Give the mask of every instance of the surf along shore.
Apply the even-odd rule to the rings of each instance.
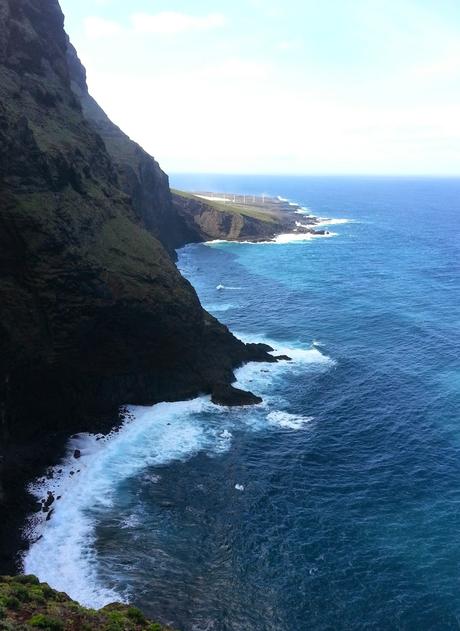
[[[283,198],[264,195],[251,195],[236,193],[222,193],[205,191],[197,192],[188,192],[173,190],[173,202],[177,210],[188,224],[190,233],[196,232],[197,236],[196,241],[214,241],[219,240],[258,243],[256,242],[285,242],[288,234],[295,239],[331,236],[330,232],[322,227],[326,220],[315,216],[306,208],[297,203]]]
[[[323,220],[315,216],[299,204],[280,197],[273,197],[262,195],[246,195],[238,193],[194,192],[173,191],[173,200],[177,205],[177,199],[184,200],[187,204],[187,217],[193,217],[200,231],[196,241],[216,241],[220,240],[253,243],[283,243],[291,238],[298,239],[328,236],[334,234],[321,227]],[[24,518],[43,513],[45,519],[52,518],[54,506],[50,505],[58,494],[48,496],[44,493],[41,502],[37,502],[37,497],[23,492],[24,479],[18,479],[16,483],[17,491],[17,505],[9,507],[9,520],[11,536],[7,546],[10,558],[15,559],[15,565],[21,567],[23,554],[35,538],[31,534],[27,526],[24,532]],[[72,443],[62,436],[56,438],[54,448],[48,450],[46,461],[44,457],[26,481],[35,480],[34,487],[39,479],[46,480],[53,486],[52,479],[66,457],[61,443],[67,442],[67,450]],[[98,436],[108,435],[120,428],[124,420],[124,408],[118,418],[102,418],[100,423],[92,428]],[[216,233],[210,229],[216,225],[216,216],[221,222]],[[80,431],[88,429],[83,426]],[[237,225],[239,232],[234,229]],[[69,432],[62,432],[67,436]]]

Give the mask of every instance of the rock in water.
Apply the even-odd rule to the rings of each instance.
[[[223,406],[239,406],[256,405],[262,403],[262,398],[250,392],[239,389],[227,384],[218,384],[213,387],[211,399],[213,403]]]
[[[55,500],[53,493],[50,491],[48,491],[47,498],[44,504],[44,509],[49,509],[54,502]]]

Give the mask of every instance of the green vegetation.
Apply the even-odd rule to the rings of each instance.
[[[226,202],[221,202],[213,200],[204,199],[194,194],[174,189],[172,189],[172,193],[184,198],[200,202],[204,205],[221,212],[253,218],[266,223],[275,223],[279,221],[279,216],[277,212],[271,209],[263,209],[261,205],[256,203],[249,203],[245,205],[230,201]]]
[[[168,631],[160,624],[147,620],[141,611],[135,607],[116,603],[109,605],[98,611],[85,608],[73,601],[65,594],[51,589],[46,583],[42,583],[34,576],[18,576],[16,577],[0,577],[0,631],[30,631],[37,629],[52,631]]]

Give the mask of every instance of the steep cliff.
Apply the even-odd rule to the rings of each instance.
[[[258,239],[271,238],[280,228],[280,217],[256,217],[222,208],[185,193],[170,191],[168,178],[156,161],[112,122],[100,106],[89,93],[86,78],[86,72],[74,47],[69,43],[67,56],[72,88],[81,103],[85,118],[104,141],[107,150],[117,170],[119,183],[123,191],[130,196],[136,216],[143,226],[157,237],[175,259],[174,250],[188,242],[199,242],[214,239]]]
[[[119,187],[129,196],[137,218],[143,226],[159,239],[166,249],[174,256],[174,250],[192,239],[186,223],[173,207],[168,177],[153,158],[111,121],[100,106],[89,93],[86,78],[86,71],[79,59],[77,52],[70,42],[67,49],[67,59],[72,88],[82,106],[83,115],[92,127],[101,137],[117,171]]]
[[[234,367],[254,357],[263,358],[264,353],[235,339],[224,326],[203,310],[191,285],[180,275],[160,239],[170,251],[178,239],[166,177],[155,162],[106,120],[93,101],[79,98],[77,77],[68,56],[69,47],[58,0],[0,0],[0,413],[2,469],[0,539],[0,569],[11,569],[11,550],[15,545],[15,526],[26,501],[22,484],[57,456],[65,438],[74,431],[93,430],[113,424],[120,405],[190,397],[232,380]],[[89,108],[93,108],[92,123],[87,119]],[[95,110],[101,120],[95,125]]]
[[[276,213],[271,214],[251,213],[250,209],[236,207],[232,204],[226,205],[208,200],[201,199],[194,195],[180,191],[173,191],[172,195],[173,207],[179,219],[184,225],[183,233],[187,234],[187,241],[198,242],[218,239],[233,240],[249,240],[254,241],[271,239],[278,233],[289,230],[295,225],[291,216]]]

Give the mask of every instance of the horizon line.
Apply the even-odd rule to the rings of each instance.
[[[460,179],[460,173],[445,174],[427,173],[410,173],[406,174],[396,173],[299,173],[265,172],[243,173],[237,172],[201,171],[172,171],[166,171],[168,176],[175,175],[199,175],[251,177],[340,177],[373,178],[371,177],[384,178],[417,178]]]

